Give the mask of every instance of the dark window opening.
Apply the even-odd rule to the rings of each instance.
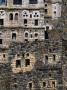
[[[12,33],[12,39],[16,39],[16,33]]]
[[[12,12],[9,16],[9,19],[12,20],[13,20],[13,16]]]
[[[56,56],[54,54],[53,56],[53,60],[55,61],[56,60]]]
[[[13,4],[17,5],[16,4],[22,5],[22,0],[13,0]]]
[[[45,87],[46,86],[46,82],[43,82],[43,87]]]
[[[29,56],[29,53],[25,54],[28,56]]]
[[[45,4],[45,7],[47,7],[47,4]]]
[[[54,14],[56,14],[56,11],[54,11]]]
[[[48,34],[47,30],[46,32],[45,30],[45,39],[49,39]]]
[[[3,58],[5,58],[5,54],[3,54]]]
[[[35,20],[35,26],[38,26],[38,20]]]
[[[30,14],[30,18],[32,18],[32,14]]]
[[[16,68],[21,67],[21,61],[20,60],[16,60]]]
[[[35,39],[35,42],[39,41],[37,40],[39,39]]]
[[[29,4],[37,4],[39,2],[36,0],[29,0]]]
[[[2,39],[0,39],[0,44],[2,44]]]
[[[25,62],[25,63],[26,68],[29,64],[30,66],[30,59],[26,59]]]
[[[45,64],[48,64],[48,56],[45,56]]]
[[[16,13],[15,16],[15,20],[18,20],[18,13]]]
[[[28,39],[25,39],[25,42],[28,42]]]
[[[45,9],[45,14],[47,14],[47,9]]]
[[[32,83],[29,83],[29,89],[31,90],[32,88]]]
[[[27,24],[27,19],[24,19],[24,24]]]
[[[49,26],[46,26],[46,30],[49,30]]]
[[[35,37],[39,36],[38,35],[38,33],[35,33]]]
[[[25,37],[28,37],[28,33],[25,33]]]
[[[55,87],[55,81],[52,81],[52,87]]]
[[[4,20],[2,19],[0,19],[0,25],[4,25]]]

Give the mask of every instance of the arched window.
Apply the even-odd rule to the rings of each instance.
[[[18,13],[15,13],[15,20],[18,20]]]
[[[14,14],[10,13],[9,18],[9,20],[13,20],[13,15]]]
[[[26,31],[25,36],[26,37],[28,37],[28,33]]]

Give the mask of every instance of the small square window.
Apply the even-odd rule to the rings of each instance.
[[[56,14],[56,11],[54,11],[54,14]]]
[[[25,39],[25,42],[28,42],[28,39]]]

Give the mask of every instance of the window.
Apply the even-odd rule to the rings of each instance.
[[[13,20],[13,15],[14,14],[10,13],[9,18],[9,20]]]
[[[0,19],[0,25],[3,25],[4,23],[3,19]]]
[[[30,18],[32,18],[32,14],[30,14]]]
[[[38,35],[38,33],[35,33],[35,37],[39,36]]]
[[[15,20],[18,20],[18,13],[15,13]]]
[[[28,56],[29,56],[29,53],[25,54]]]
[[[2,39],[0,39],[0,44],[2,44]]]
[[[5,54],[3,54],[3,58],[5,58]]]
[[[29,83],[29,89],[31,90],[32,88],[32,83]]]
[[[46,87],[46,82],[43,82],[43,87]]]
[[[39,39],[35,39],[35,42],[39,41],[37,40]]]
[[[47,14],[47,9],[45,9],[45,14]]]
[[[46,39],[50,38],[48,37],[48,33],[49,32],[45,31],[45,39]]]
[[[28,42],[28,39],[25,39],[25,42]]]
[[[20,60],[16,60],[16,68],[21,67],[21,61]]]
[[[38,20],[35,20],[35,26],[38,26]]]
[[[48,56],[46,54],[45,59],[45,64],[48,64]]]
[[[49,30],[49,26],[46,26],[46,30]]]
[[[16,37],[16,33],[12,33],[12,39],[14,39],[15,41]]]
[[[37,4],[39,2],[36,0],[29,0],[29,4]]]
[[[53,60],[55,61],[56,60],[56,56],[54,54],[53,56]]]
[[[56,14],[56,11],[54,11],[54,14]]]
[[[25,33],[25,37],[28,37],[28,33]]]
[[[24,24],[27,24],[27,19],[24,19]]]
[[[28,67],[26,66],[30,65],[30,59],[25,59],[25,66]]]
[[[17,5],[22,5],[22,0],[13,0],[13,4],[15,5],[19,4]]]
[[[0,0],[0,5],[3,4],[5,4],[5,0]]]
[[[52,81],[52,88],[53,88],[57,87],[55,85],[55,81]]]
[[[45,7],[47,7],[47,4],[45,4]]]

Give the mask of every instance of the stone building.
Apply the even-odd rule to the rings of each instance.
[[[67,25],[66,27],[67,21],[67,1],[59,0],[0,0],[0,72],[0,90],[67,90],[67,70],[66,72],[67,66],[67,61],[66,63],[67,57]]]

